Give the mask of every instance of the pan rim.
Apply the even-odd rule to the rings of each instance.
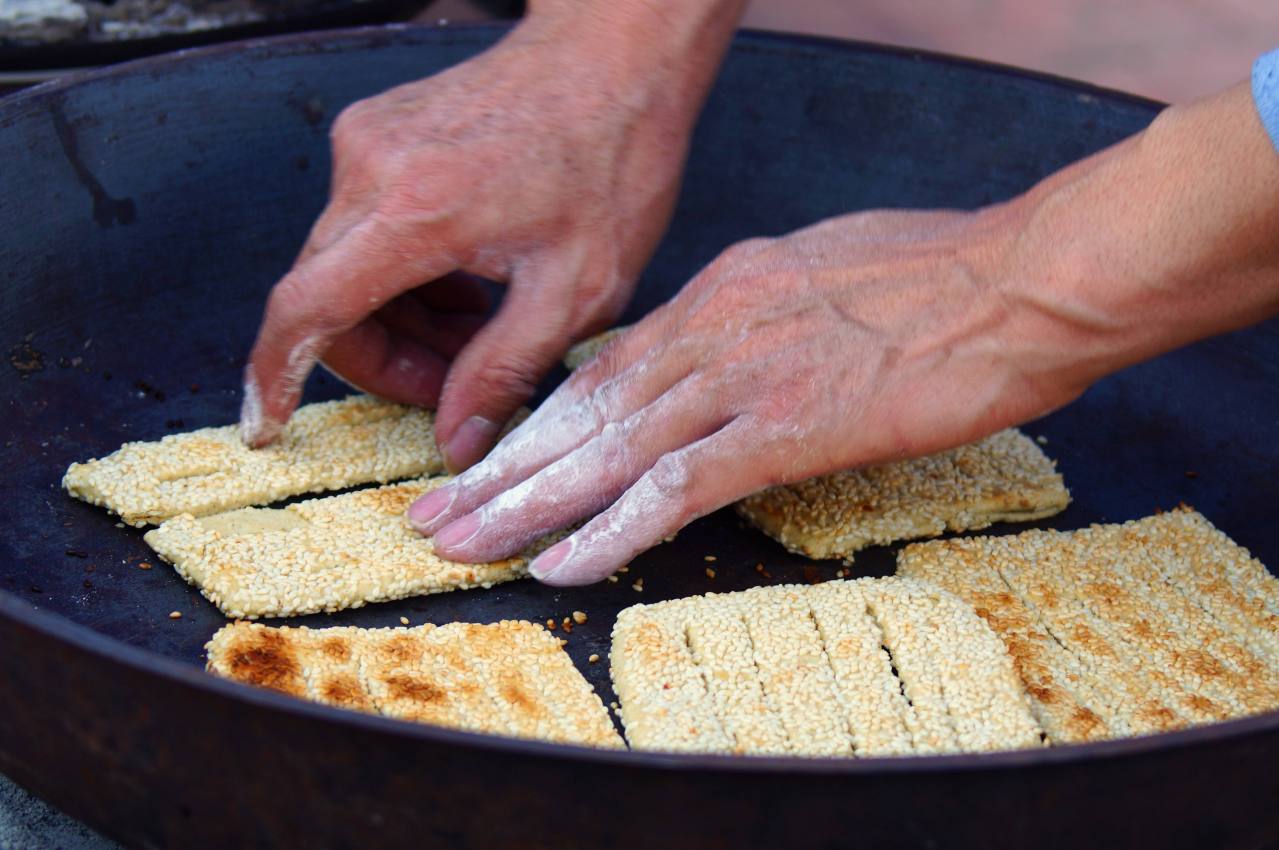
[[[10,620],[62,645],[142,674],[151,675],[222,698],[250,703],[268,710],[329,723],[350,730],[443,745],[453,745],[529,758],[610,765],[621,768],[671,770],[716,773],[832,775],[945,774],[1072,766],[1077,763],[1130,758],[1279,732],[1279,711],[1152,735],[1036,749],[903,757],[830,758],[754,756],[605,749],[478,733],[350,711],[227,680],[176,659],[125,642],[50,612],[0,589],[0,620]]]
[[[282,47],[305,51],[319,47],[325,52],[335,52],[360,41],[373,42],[388,36],[438,36],[459,43],[491,43],[493,35],[509,32],[514,24],[501,22],[438,25],[419,23],[396,22],[238,39],[147,56],[93,68],[73,69],[67,74],[0,98],[0,106],[9,107],[19,101],[53,94],[81,84],[120,75],[150,73],[169,65],[216,59],[235,54]],[[1085,95],[1119,101],[1156,112],[1168,106],[1167,102],[1056,74],[963,55],[901,45],[819,35],[740,28],[733,39],[732,50],[743,50],[802,46],[857,52],[882,54],[913,61],[921,60],[1045,84]]]
[[[815,775],[938,774],[1066,766],[1082,762],[1134,757],[1279,731],[1279,711],[1157,735],[1031,750],[895,758],[813,759],[794,757],[752,757],[603,749],[481,734],[347,711],[222,679],[189,664],[108,636],[0,590],[0,620],[10,620],[66,647],[215,696],[369,733],[541,759],[595,762],[624,768],[758,774],[782,773]],[[307,52],[316,49],[335,51],[396,36],[435,36],[457,43],[486,43],[510,29],[509,23],[439,27],[426,24],[386,24],[231,41],[143,58],[74,73],[0,99],[0,128],[4,125],[4,112],[59,96],[82,83],[152,72],[179,63],[209,61],[270,48]],[[1004,77],[1009,76],[1129,105],[1155,114],[1165,103],[1057,75],[928,50],[812,35],[740,29],[734,43],[735,50],[756,50],[801,47],[879,53],[917,61],[922,59]]]

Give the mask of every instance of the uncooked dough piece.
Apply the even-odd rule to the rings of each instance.
[[[982,529],[998,521],[1029,521],[1057,514],[1068,505],[1071,497],[1053,463],[1028,436],[1009,428],[973,444],[921,458],[817,477],[793,485],[775,486],[737,502],[737,512],[793,552],[817,559],[851,558],[856,551],[870,546],[958,531]]]
[[[1279,583],[1262,564],[1192,509],[1180,509],[1132,522],[1095,526],[1072,532],[1033,530],[1014,536],[965,538],[908,545],[898,555],[898,575],[934,581],[969,602],[1006,644],[1040,723],[1053,743],[1068,743],[1153,733],[1279,709]]]
[[[252,505],[262,505],[305,493],[341,489],[374,482],[380,483],[442,472],[445,466],[435,443],[432,411],[383,401],[367,396],[351,396],[344,400],[303,405],[295,412],[278,440],[265,448],[251,449],[243,444],[236,426],[213,427],[167,436],[155,442],[131,442],[104,458],[70,465],[62,484],[71,495],[114,512],[131,526],[153,525],[180,514],[200,516]]]
[[[930,582],[890,578],[759,588],[723,595],[711,594],[624,609],[615,623],[610,663],[627,739],[632,748],[755,755],[782,754],[824,757],[856,757],[1040,747],[1041,734],[1003,644],[967,604]]]
[[[280,509],[247,508],[199,518],[186,514],[170,519],[145,535],[146,542],[227,616],[239,618],[274,617],[336,611],[375,602],[474,587],[487,587],[527,575],[527,560],[562,535],[550,535],[517,557],[487,564],[467,564],[448,561],[435,555],[433,539],[423,537],[406,522],[405,509],[418,497],[452,479],[443,476],[299,502]]]
[[[412,628],[273,628],[241,621],[224,627],[207,643],[208,669],[219,676],[334,706],[407,720],[494,734],[608,748],[624,748],[603,704],[563,650],[560,641],[537,624],[520,621],[502,621],[494,624],[452,623],[439,627],[428,624]]]

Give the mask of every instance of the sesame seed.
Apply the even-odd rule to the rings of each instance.
[[[717,559],[717,557],[713,555],[704,555],[704,561],[709,562],[715,562]]]
[[[976,443],[926,457],[814,478],[794,484],[770,488],[738,502],[737,513],[794,552],[816,559],[845,558],[868,546],[985,527],[998,520],[1026,521],[1056,514],[1069,503],[1069,494],[1053,463],[1031,439],[1015,429],[1007,429]]]
[[[410,622],[408,618],[404,616],[400,616],[399,620],[401,624],[407,626]]]
[[[486,587],[527,576],[527,559],[564,535],[560,532],[538,541],[522,556],[489,564],[462,564],[437,557],[432,540],[418,535],[403,517],[412,501],[449,480],[442,476],[301,501],[280,509],[249,508],[198,519],[186,514],[168,520],[145,535],[146,543],[230,617],[291,616],[356,607],[364,604],[473,587]]]
[[[209,671],[250,684],[262,685],[300,697],[358,711],[502,735],[615,748],[623,747],[604,705],[553,636],[530,622],[504,621],[492,624],[452,623],[437,627],[429,624],[403,629],[272,627],[242,622],[219,629],[207,646]]]
[[[580,625],[587,622],[587,616],[585,612],[578,610],[574,610],[571,615],[574,622]]]
[[[614,575],[608,575],[607,580],[611,583],[617,583],[619,580],[618,576]]]
[[[713,579],[716,577],[716,571],[709,567],[705,569],[705,573],[708,578]]]
[[[175,620],[180,619],[182,616],[181,612],[176,610],[169,613],[168,618]]]
[[[643,592],[643,580],[642,578],[635,581],[632,585],[632,589],[637,592]]]
[[[592,653],[588,658],[588,663],[596,663],[600,660],[600,656],[596,653]]]

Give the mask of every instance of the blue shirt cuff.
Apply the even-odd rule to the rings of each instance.
[[[1251,80],[1253,97],[1260,119],[1277,150],[1279,150],[1279,48],[1259,57],[1253,65]]]

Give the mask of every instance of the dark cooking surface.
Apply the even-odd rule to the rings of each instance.
[[[46,86],[0,106],[0,337],[8,361],[0,365],[0,462],[8,468],[0,511],[0,589],[105,635],[194,666],[222,616],[148,551],[136,529],[120,529],[105,512],[65,497],[58,483],[67,463],[107,453],[123,442],[236,419],[240,374],[267,287],[284,271],[324,199],[328,172],[327,127],[343,104],[461,60],[492,40],[493,30],[373,30],[355,34],[291,39],[181,62],[162,59],[89,84]],[[975,206],[1010,196],[1050,171],[1143,127],[1156,110],[1148,103],[1053,81],[945,60],[801,40],[749,36],[739,39],[698,129],[677,216],[625,318],[631,321],[665,299],[695,271],[736,239],[784,232],[833,214],[876,206]],[[1278,416],[1279,326],[1273,323],[1178,352],[1104,381],[1070,407],[1026,428],[1045,437],[1076,499],[1066,512],[1038,525],[1063,528],[1135,518],[1185,500],[1272,567],[1279,565],[1279,528],[1271,520],[1279,446],[1272,437]],[[560,620],[578,608],[590,617],[569,636],[568,651],[609,701],[607,663],[587,664],[591,652],[606,657],[613,616],[622,606],[690,594],[832,577],[839,563],[799,560],[722,510],[637,560],[619,582],[572,590],[553,590],[529,581],[384,604],[290,623],[370,625],[517,618]],[[878,549],[858,555],[853,576],[890,573],[894,550]],[[307,388],[310,401],[345,393],[332,378],[317,375]],[[1045,787],[1030,798],[1044,813],[1058,810],[1058,791]],[[95,822],[127,828],[117,807],[98,810]],[[58,660],[17,672],[51,676],[70,660]],[[375,726],[360,739],[366,750],[391,737]],[[290,752],[292,771],[307,770],[303,753]],[[1153,782],[1169,771],[1151,765],[1141,775]],[[0,716],[0,769],[4,769],[5,727]],[[708,811],[732,798],[725,784]],[[778,797],[778,824],[791,812]],[[43,794],[62,787],[45,776]]]
[[[106,454],[127,440],[154,439],[175,430],[236,421],[242,368],[266,289],[285,268],[323,196],[328,176],[325,127],[343,103],[391,83],[406,73],[389,47],[373,74],[344,75],[337,55],[326,78],[284,88],[261,76],[242,101],[221,108],[262,110],[256,129],[219,119],[194,72],[175,68],[167,83],[191,88],[185,101],[127,105],[123,114],[80,103],[75,90],[51,101],[49,123],[63,141],[40,148],[57,174],[81,164],[82,177],[51,188],[45,209],[25,210],[25,239],[7,241],[0,269],[12,275],[23,259],[35,269],[25,297],[6,296],[2,324],[9,361],[0,375],[7,410],[3,454],[20,497],[0,507],[13,555],[0,568],[0,588],[128,642],[194,663],[224,617],[149,552],[136,528],[119,529],[107,513],[64,496],[58,482],[68,463]],[[1062,528],[1137,517],[1186,500],[1271,565],[1279,565],[1279,532],[1267,520],[1275,467],[1270,394],[1279,365],[1265,359],[1274,326],[1198,346],[1105,381],[1072,407],[1026,429],[1046,436],[1076,501],[1066,512],[1039,525]],[[847,133],[846,149],[803,154],[772,150],[777,132],[739,138],[746,154],[724,159],[702,144],[693,156],[684,203],[627,319],[650,309],[725,245],[753,235],[776,234],[842,211],[875,206],[977,205],[1004,196],[1031,181],[1036,172],[1015,147],[1050,128],[1030,119],[995,133],[963,131],[905,162],[868,152],[867,140],[886,134],[905,140],[952,121],[947,115],[909,112],[901,101],[871,89],[812,95],[768,119],[802,132]],[[594,684],[608,691],[607,665],[584,663],[592,652],[606,657],[612,618],[622,606],[689,594],[832,577],[839,564],[794,557],[723,510],[640,558],[618,582],[558,591],[529,581],[383,604],[294,622],[380,626],[428,621],[562,618],[577,608],[591,616],[569,639],[568,649]],[[1143,106],[1088,104],[1067,92],[1095,147],[1139,126],[1149,112]],[[719,122],[764,123],[763,104],[717,102],[708,108],[701,139]],[[974,93],[950,107],[971,126],[985,126],[1004,101]],[[893,548],[859,554],[853,575],[883,575],[893,571]],[[307,386],[309,400],[337,397],[350,391],[322,373]],[[1062,163],[1084,153],[1084,142],[1057,140],[1050,162]],[[152,146],[165,153],[152,169],[139,166],[127,152]],[[92,251],[76,251],[78,227],[110,237]],[[947,170],[901,187],[895,171],[937,169]],[[435,65],[456,57],[468,38],[428,55]],[[777,97],[791,83],[783,77],[757,97]],[[34,168],[4,178],[12,180],[42,179]],[[741,49],[736,66],[748,65],[757,50]],[[967,164],[961,152],[976,145],[984,152]],[[713,581],[705,575],[707,555],[715,556]],[[199,137],[180,138],[187,126],[202,128]]]

